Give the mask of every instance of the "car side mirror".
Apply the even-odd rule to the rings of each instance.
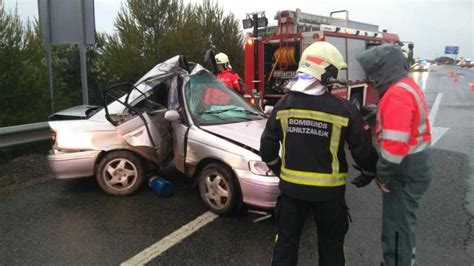
[[[274,107],[269,105],[266,105],[264,108],[264,113],[267,115],[271,115],[272,111],[273,111]]]
[[[169,121],[170,122],[176,122],[180,121],[180,114],[175,110],[170,110],[166,112],[164,116],[165,120]]]

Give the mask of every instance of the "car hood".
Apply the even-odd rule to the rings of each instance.
[[[263,131],[266,125],[267,119],[260,119],[262,120],[257,120],[235,123],[207,126],[201,126],[201,128],[220,136],[250,147],[255,150],[259,152],[260,144],[260,139]]]

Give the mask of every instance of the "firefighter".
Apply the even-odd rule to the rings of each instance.
[[[386,44],[364,51],[357,59],[367,74],[374,80],[381,99],[378,106],[375,133],[376,140],[378,144],[380,155],[377,165],[378,186],[383,192],[383,207],[382,246],[385,265],[414,265],[415,253],[415,235],[416,213],[421,197],[428,187],[432,176],[431,169],[430,149],[431,133],[427,107],[423,92],[411,77],[407,76],[407,71],[404,67],[404,59],[400,47],[392,44]]]
[[[215,76],[224,83],[228,88],[233,89],[238,92],[238,93],[243,94],[241,86],[239,82],[240,78],[238,74],[233,72],[230,63],[229,59],[227,55],[223,53],[218,53],[215,57],[216,62],[218,70],[218,74]]]
[[[288,92],[276,105],[267,123],[261,138],[260,152],[262,159],[274,173],[280,177],[279,187],[281,192],[275,212],[278,229],[272,260],[272,265],[296,265],[298,252],[299,241],[303,225],[308,212],[312,210],[318,230],[319,265],[341,266],[345,265],[344,240],[348,227],[348,211],[345,201],[345,187],[348,168],[343,145],[346,141],[357,164],[368,173],[374,173],[377,159],[377,152],[372,145],[370,129],[364,122],[357,108],[347,100],[332,95],[325,86],[331,78],[336,78],[340,70],[346,67],[343,57],[333,45],[327,42],[315,42],[305,49],[301,57],[296,79]],[[281,158],[279,157],[280,143],[282,143]]]

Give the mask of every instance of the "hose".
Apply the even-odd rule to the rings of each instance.
[[[274,71],[277,65],[279,65],[279,69],[284,70],[289,66],[294,65],[296,64],[295,53],[295,47],[291,46],[284,46],[286,47],[281,47],[277,49],[274,53],[275,62],[273,66],[267,81],[268,83],[273,76]]]
[[[279,59],[275,61],[280,65],[280,68],[282,68],[282,65],[289,66],[294,65],[296,64],[295,55],[295,47],[293,46],[285,46],[277,49],[274,53],[274,58],[278,58]]]

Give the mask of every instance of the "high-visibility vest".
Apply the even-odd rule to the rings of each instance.
[[[347,167],[341,171],[340,162],[340,149],[344,149],[344,135],[342,135],[342,129],[348,126],[350,118],[339,115],[312,110],[290,109],[277,111],[276,119],[281,121],[283,136],[281,178],[286,181],[295,184],[324,187],[332,187],[346,185]],[[331,163],[332,172],[328,173],[313,171],[307,171],[295,170],[287,168],[286,155],[286,145],[291,145],[286,141],[288,132],[296,132],[302,135],[311,135],[317,138],[326,138],[329,140],[326,147],[321,142],[319,147],[313,148],[327,149],[332,156],[327,158],[320,158],[321,161],[329,160]],[[290,120],[304,122],[307,126],[306,128],[292,127]],[[315,127],[311,128],[311,124],[320,124],[325,125],[324,130],[319,130]],[[299,159],[304,161],[304,158]]]
[[[204,103],[209,106],[214,105],[228,105],[230,100],[230,95],[225,92],[221,91],[223,90],[219,88],[210,87],[212,88],[206,88],[206,90],[204,94]]]
[[[408,155],[420,152],[431,146],[431,132],[427,106],[425,99],[424,94],[412,78],[408,77],[390,86],[380,101],[377,112],[377,118],[375,130],[375,135],[379,148],[380,156],[391,163],[400,164],[404,158]]]
[[[241,88],[239,82],[239,78],[238,74],[234,73],[231,69],[227,69],[221,72],[216,75],[217,79],[221,80],[228,88],[233,89],[240,93],[242,93]]]
[[[345,143],[349,144],[349,149],[356,164],[367,172],[375,172],[378,156],[374,147],[370,129],[355,106],[345,99],[340,98],[326,92],[321,95],[309,95],[291,90],[276,105],[267,123],[261,138],[260,149],[260,155],[262,159],[280,178],[279,186],[281,193],[298,199],[312,201],[326,201],[344,197],[346,180],[349,168],[345,151]]]

